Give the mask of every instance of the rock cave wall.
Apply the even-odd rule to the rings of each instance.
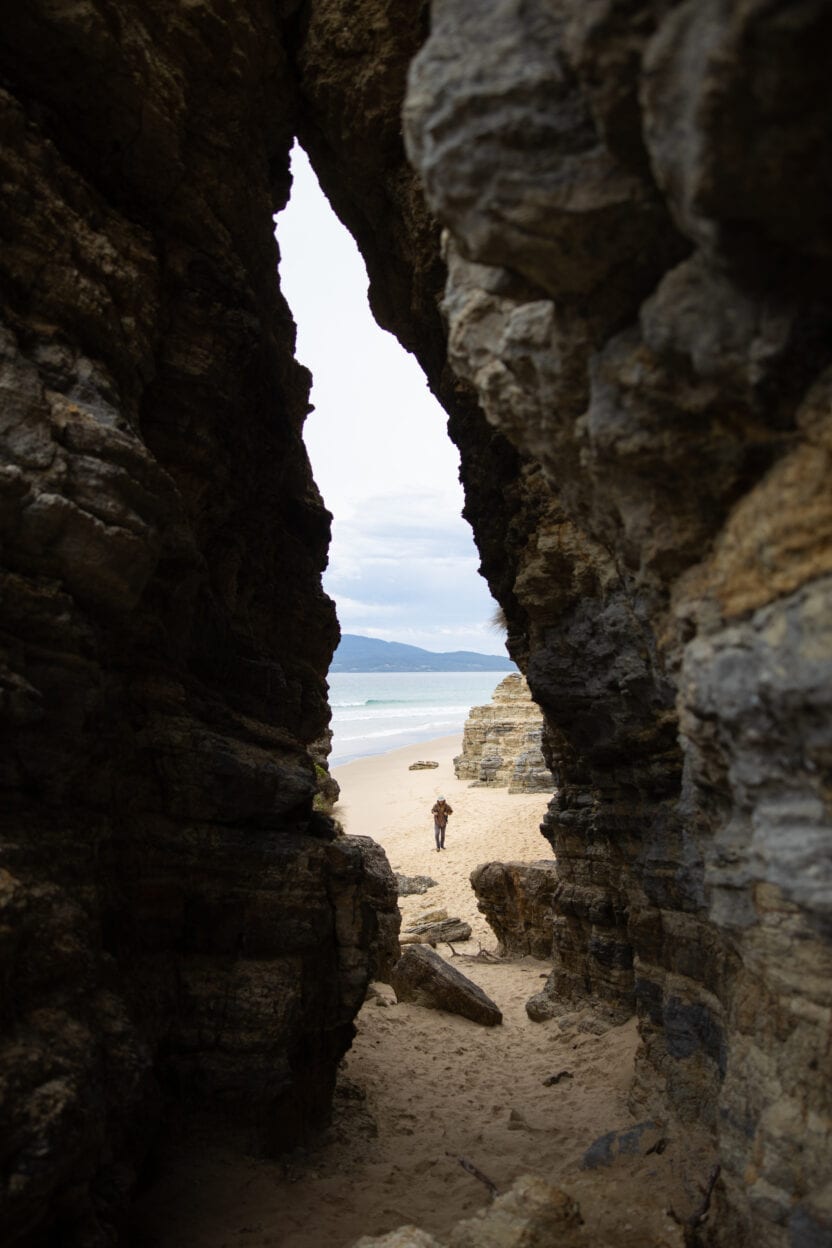
[[[100,1245],[121,1242],[130,1191],[159,1123],[197,1110],[259,1148],[291,1144],[327,1118],[337,1063],[349,1044],[368,978],[395,945],[396,885],[382,852],[362,838],[336,838],[331,820],[312,812],[316,768],[308,750],[328,724],[325,676],[338,635],[333,606],[320,589],[330,527],[300,440],[310,378],[293,359],[294,325],[277,286],[272,214],[285,204],[297,99],[281,7],[268,3],[137,3],[96,0],[67,5],[36,1],[4,14],[0,60],[2,123],[2,615],[4,747],[0,892],[2,947],[0,1239],[6,1244]]]
[[[309,379],[293,360],[294,328],[275,283],[271,215],[285,202],[290,138],[300,135],[330,200],[366,255],[375,317],[417,355],[448,413],[484,574],[507,617],[509,647],[546,714],[558,792],[546,820],[560,875],[549,995],[639,1014],[642,1041],[632,1103],[713,1131],[723,1163],[713,1241],[814,1248],[832,1233],[830,1114],[830,703],[832,558],[829,111],[827,84],[832,15],[823,0],[488,0],[437,0],[398,11],[382,0],[33,3],[4,22],[0,70],[3,105],[3,368],[4,710],[13,727],[4,770],[4,1069],[9,1071],[2,1223],[12,1243],[34,1245],[58,1226],[62,1245],[115,1243],[136,1170],[163,1105],[215,1106],[281,1144],[321,1117],[391,902],[387,869],[360,840],[334,840],[331,822],[312,813],[314,766],[307,748],[326,731],[325,675],[337,628],[320,586],[329,526],[300,442]]]
[[[564,748],[553,762],[560,787],[546,821],[560,873],[550,996],[592,999],[639,1014],[642,1040],[633,1103],[713,1129],[724,1166],[715,1240],[798,1245],[830,1240],[830,1165],[830,742],[832,492],[829,488],[830,412],[829,175],[824,149],[832,117],[822,78],[832,45],[832,13],[823,3],[492,3],[485,23],[477,5],[436,0],[430,39],[412,67],[405,117],[409,151],[448,235],[445,307],[452,367],[475,387],[488,418],[527,462],[529,520],[511,597],[500,596],[511,625],[510,646]]]

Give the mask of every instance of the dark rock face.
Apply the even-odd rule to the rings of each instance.
[[[392,969],[400,955],[399,934],[401,924],[396,877],[382,848],[368,836],[344,836],[336,839],[330,847],[330,861],[337,866],[337,877],[340,882],[335,888],[328,884],[334,908],[338,955],[342,965],[342,977],[349,976],[356,989],[364,993],[369,979],[389,983]]]
[[[0,1135],[12,1143],[2,1183],[4,1243],[116,1244],[134,1174],[168,1096],[251,1124],[276,1146],[320,1119],[367,980],[394,955],[394,887],[371,848],[335,838],[331,821],[311,809],[317,783],[311,748],[327,729],[324,675],[338,632],[320,581],[330,526],[300,443],[308,377],[292,360],[294,329],[275,282],[271,215],[286,199],[289,142],[299,133],[331,200],[367,257],[374,313],[418,358],[448,413],[484,572],[507,617],[509,646],[547,717],[546,756],[559,788],[545,825],[559,862],[549,1001],[599,1001],[614,1014],[638,1010],[642,1040],[632,1101],[653,1118],[668,1112],[713,1129],[723,1163],[710,1239],[776,1248],[821,1242],[829,1227],[830,836],[832,517],[829,92],[832,15],[826,1],[690,0],[495,0],[486,7],[450,0],[393,10],[386,0],[168,5],[159,0],[29,1],[4,17],[0,60],[3,127],[0,274],[3,785],[0,1064],[8,1079]],[[409,63],[413,66],[404,124],[415,168],[404,159],[400,115]]]
[[[317,790],[313,806],[314,810],[326,814],[331,814],[340,797],[340,787],[329,771],[328,759],[331,751],[332,737],[332,730],[327,728],[320,738],[309,745],[309,752],[315,767]]]
[[[502,1022],[502,1012],[480,987],[463,975],[430,948],[421,944],[408,946],[394,968],[391,982],[399,1001],[456,1014],[485,1026],[495,1026]]]
[[[229,1130],[243,1123],[268,1147],[291,1143],[327,1116],[334,1075],[370,974],[386,974],[397,952],[395,884],[372,845],[334,839],[332,823],[311,810],[317,781],[309,747],[328,725],[324,674],[338,635],[332,606],[320,588],[330,526],[300,442],[309,378],[293,359],[294,326],[276,285],[272,215],[286,200],[295,93],[277,7],[265,4],[187,6],[95,0],[68,6],[34,2],[4,16],[0,53],[3,203],[0,256],[0,530],[2,534],[2,806],[0,1067],[7,1079],[0,1118],[4,1161],[0,1192],[0,1238],[5,1243],[113,1244],[120,1238],[129,1189],[167,1097],[222,1115]]]
[[[405,115],[408,149],[448,235],[445,307],[452,367],[475,387],[490,425],[510,440],[518,458],[498,462],[457,423],[470,516],[491,585],[509,620],[509,646],[549,721],[551,762],[559,786],[545,825],[558,859],[551,1000],[594,1000],[640,1017],[642,1039],[633,1104],[713,1127],[724,1162],[712,1239],[785,1245],[791,1211],[805,1193],[826,1209],[832,1142],[811,1107],[828,1099],[830,927],[829,702],[832,644],[826,620],[832,555],[829,469],[830,229],[817,215],[830,180],[821,135],[832,119],[823,80],[832,45],[832,16],[827,5],[592,3],[525,4],[496,0],[486,21],[460,0],[436,0],[429,39],[412,66]]]
[[[557,865],[550,860],[532,863],[511,862],[507,863],[493,862],[480,865],[471,873],[470,881],[477,898],[478,907],[497,936],[501,955],[527,955],[548,960],[552,958],[554,899],[558,884]]]
[[[634,1155],[645,1151],[659,1136],[656,1123],[649,1121],[639,1123],[624,1131],[611,1131],[595,1140],[586,1151],[581,1164],[583,1169],[593,1169],[610,1166],[618,1156]]]

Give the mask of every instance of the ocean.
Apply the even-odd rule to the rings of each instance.
[[[470,707],[489,703],[493,692],[508,672],[482,672],[330,673],[328,678],[332,711],[333,744],[329,764],[336,766],[367,756],[461,732]]]

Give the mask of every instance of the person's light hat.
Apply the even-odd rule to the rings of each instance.
[[[440,801],[445,801],[444,796],[440,795],[437,800]]]

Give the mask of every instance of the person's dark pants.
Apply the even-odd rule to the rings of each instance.
[[[444,849],[445,831],[446,825],[442,825],[437,821],[434,822],[434,827],[436,846],[437,850]]]

